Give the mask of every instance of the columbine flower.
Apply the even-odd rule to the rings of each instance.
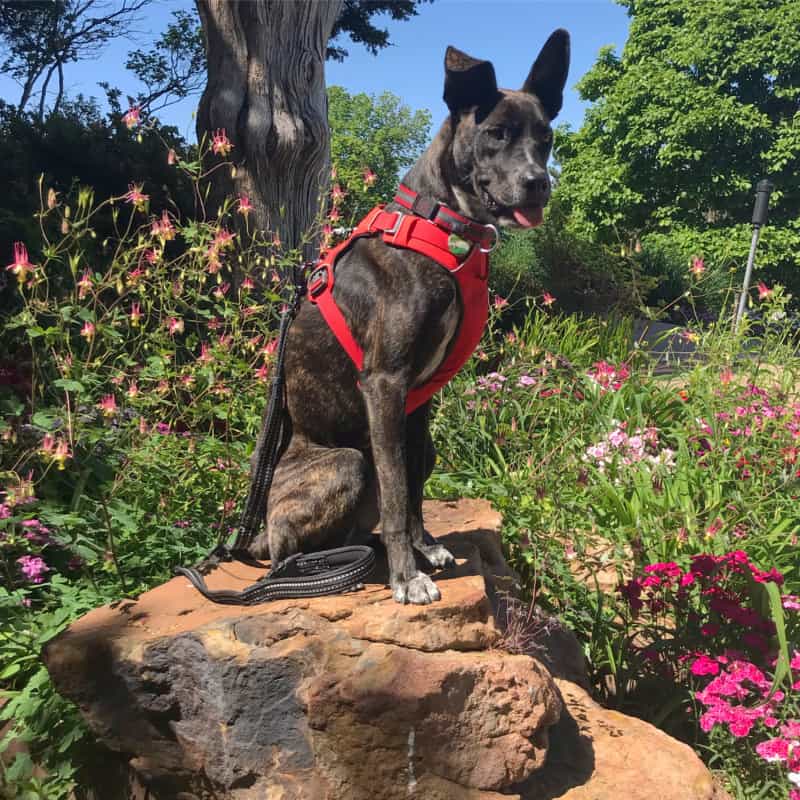
[[[53,461],[57,464],[57,468],[63,471],[65,468],[65,461],[73,456],[72,455],[65,440],[61,439],[58,442],[52,455]]]
[[[134,106],[129,109],[123,116],[123,121],[129,130],[137,126],[140,122],[140,118],[141,112],[139,108]]]
[[[246,194],[239,195],[238,203],[238,207],[237,211],[241,214],[247,218],[249,214],[253,209],[253,207],[249,198]]]
[[[132,399],[136,397],[139,392],[138,386],[136,380],[132,380],[130,384],[126,394],[127,394],[128,398]]]
[[[221,228],[216,231],[213,243],[214,246],[219,249],[224,249],[232,244],[235,234],[223,228]]]
[[[129,191],[124,195],[124,199],[133,205],[138,210],[144,210],[149,199],[148,195],[142,193],[143,184],[129,184]]]
[[[694,275],[695,278],[699,278],[706,270],[703,259],[698,257],[693,257],[692,264],[690,268],[690,272]]]
[[[130,322],[133,327],[137,327],[142,316],[140,309],[140,304],[136,302],[132,304],[130,315]]]
[[[25,555],[17,559],[17,561],[23,574],[33,583],[37,584],[43,582],[44,579],[43,574],[50,570],[40,556]]]
[[[549,307],[555,303],[556,298],[547,291],[544,291],[542,298],[543,304],[547,307]]]
[[[14,242],[14,261],[5,268],[12,272],[17,278],[20,284],[24,283],[27,278],[28,272],[33,271],[34,267],[29,263],[28,256],[28,252],[23,242]]]
[[[176,333],[182,333],[184,330],[184,322],[181,318],[170,317],[167,321],[167,326],[170,334],[173,335]]]
[[[91,288],[92,284],[91,276],[87,268],[84,272],[81,278],[77,283],[79,290],[79,299],[83,299]]]
[[[201,351],[199,356],[197,360],[202,363],[211,363],[214,359],[209,347],[208,343],[204,342],[201,345]]]
[[[167,211],[163,210],[161,220],[154,220],[151,226],[151,232],[154,237],[159,237],[165,241],[169,241],[175,239],[175,230],[172,224]]]
[[[250,277],[246,277],[242,282],[241,289],[245,291],[250,291],[254,289],[255,285],[253,281]]]
[[[88,321],[84,323],[84,324],[79,334],[87,340],[87,341],[91,341],[94,337],[96,330],[94,324]]]
[[[230,153],[233,148],[233,145],[228,138],[226,133],[226,129],[222,128],[214,132],[212,142],[212,150],[215,155],[220,155],[225,157]]]
[[[230,282],[225,282],[218,286],[213,290],[213,295],[219,300],[223,300],[230,288]]]
[[[331,195],[334,206],[340,205],[343,201],[347,193],[343,191],[338,183],[335,183],[332,189]]]
[[[256,379],[262,382],[266,382],[268,380],[269,370],[269,365],[265,363],[255,372]]]
[[[114,395],[108,394],[103,397],[100,402],[98,402],[97,406],[102,412],[105,417],[112,417],[116,415],[118,409]]]
[[[759,300],[763,300],[768,299],[773,295],[773,289],[769,288],[760,280],[757,285]]]
[[[363,179],[365,188],[370,187],[374,185],[377,179],[377,175],[369,168],[365,168],[362,174]]]
[[[332,223],[338,222],[341,218],[341,215],[339,211],[336,207],[332,207],[328,215],[328,220]]]
[[[495,309],[500,309],[508,305],[508,300],[499,295],[495,295],[493,304]]]

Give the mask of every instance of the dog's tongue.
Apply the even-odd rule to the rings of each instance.
[[[543,221],[543,212],[541,207],[534,207],[526,209],[522,208],[513,209],[513,217],[519,225],[526,228],[538,226]]]

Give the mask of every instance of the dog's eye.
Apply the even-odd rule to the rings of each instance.
[[[496,141],[506,141],[509,137],[509,132],[507,128],[501,127],[493,127],[488,130],[488,134],[490,138]]]
[[[548,131],[542,135],[541,140],[542,144],[546,146],[550,146],[553,141],[553,135],[552,131]]]

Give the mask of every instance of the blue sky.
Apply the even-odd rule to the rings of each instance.
[[[351,53],[344,63],[329,62],[326,67],[327,84],[340,84],[351,92],[379,93],[388,89],[414,109],[429,108],[436,129],[446,114],[442,100],[443,52],[449,43],[477,57],[493,61],[501,87],[519,88],[540,48],[552,30],[564,26],[572,35],[572,62],[564,106],[559,120],[578,128],[585,109],[573,87],[576,81],[591,67],[601,46],[612,44],[621,50],[627,36],[628,20],[625,10],[611,0],[437,0],[421,6],[418,16],[404,23],[378,18],[379,24],[388,27],[393,45],[372,57],[363,47],[343,38],[342,45]],[[139,87],[123,66],[128,52],[138,46],[144,46],[165,28],[174,9],[194,7],[190,0],[156,0],[137,25],[133,40],[117,40],[97,60],[70,65],[66,74],[67,93],[104,96],[97,83],[103,79],[133,95]],[[192,113],[198,98],[191,98],[159,113],[163,121],[177,126],[190,140],[195,140]],[[6,76],[0,76],[0,97],[15,103],[19,97],[19,87]]]

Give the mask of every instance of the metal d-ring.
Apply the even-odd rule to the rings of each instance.
[[[497,246],[499,242],[500,236],[499,232],[496,226],[492,224],[488,224],[483,227],[490,229],[494,235],[494,239],[491,245],[487,249],[479,245],[479,252],[486,254],[491,253]]]

